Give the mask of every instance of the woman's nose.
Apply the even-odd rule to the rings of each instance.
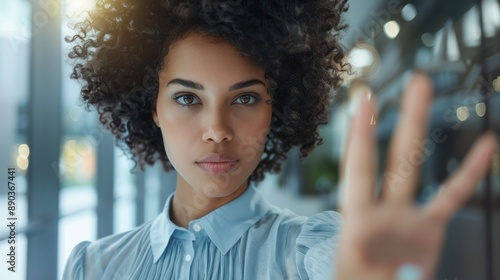
[[[211,141],[215,142],[220,143],[224,141],[231,141],[233,138],[233,131],[230,125],[230,121],[229,117],[225,114],[224,110],[218,109],[220,110],[214,110],[210,115],[206,117],[206,123],[204,132],[202,137],[204,142]]]

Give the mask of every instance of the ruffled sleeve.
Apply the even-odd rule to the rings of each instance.
[[[338,238],[340,233],[342,221],[342,217],[339,213],[332,211],[326,211],[314,215],[307,219],[302,228],[296,240],[296,260],[299,273],[301,279],[321,280],[326,279],[330,280],[333,279],[334,271],[333,272],[336,253],[338,246]]]
[[[85,268],[85,264],[86,250],[90,243],[91,242],[85,241],[75,246],[70,255],[66,264],[63,275],[63,280],[84,280],[85,278],[84,272]]]

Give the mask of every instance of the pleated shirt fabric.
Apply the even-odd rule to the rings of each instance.
[[[208,279],[248,280],[307,279],[321,280],[333,278],[335,257],[342,220],[341,215],[333,211],[325,211],[309,217],[299,216],[287,209],[281,209],[267,202],[251,184],[242,195],[225,205],[196,220],[191,221],[187,229],[176,225],[169,219],[169,210],[174,193],[170,195],[161,214],[153,220],[126,232],[105,237],[93,242],[83,241],[74,248],[66,264],[62,280],[92,280],[96,279],[111,280]]]

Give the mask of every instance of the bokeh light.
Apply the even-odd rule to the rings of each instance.
[[[18,151],[19,155],[22,155],[26,157],[27,158],[29,156],[30,152],[29,146],[26,144],[22,144],[18,147]]]
[[[486,111],[486,107],[485,103],[481,102],[481,103],[476,104],[475,109],[476,113],[479,117],[483,117],[485,115]]]
[[[402,16],[404,20],[408,21],[408,22],[414,19],[417,15],[417,11],[414,5],[410,3],[406,5],[405,5],[401,11],[401,16]]]
[[[66,16],[70,18],[73,17],[77,17],[82,14],[82,12],[89,10],[91,10],[94,6],[94,0],[68,0],[66,1],[65,12]]]
[[[461,121],[465,121],[470,117],[470,113],[468,108],[465,106],[461,107],[459,107],[456,111],[457,118]]]
[[[398,23],[395,21],[388,21],[384,26],[384,31],[388,38],[392,39],[396,38],[400,31],[400,27]]]

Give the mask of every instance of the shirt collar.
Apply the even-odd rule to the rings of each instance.
[[[226,254],[252,225],[261,219],[272,207],[257,191],[254,186],[250,184],[246,191],[237,198],[202,217],[189,223],[189,229],[193,229],[193,224],[198,223],[202,226],[208,236],[222,254]],[[185,232],[188,230],[175,225],[170,219],[169,214],[169,210],[174,194],[173,192],[168,198],[161,214],[152,222],[150,230],[150,239],[155,264],[157,262],[166,248],[170,240],[176,231]],[[182,238],[183,234],[179,234],[178,238]]]

